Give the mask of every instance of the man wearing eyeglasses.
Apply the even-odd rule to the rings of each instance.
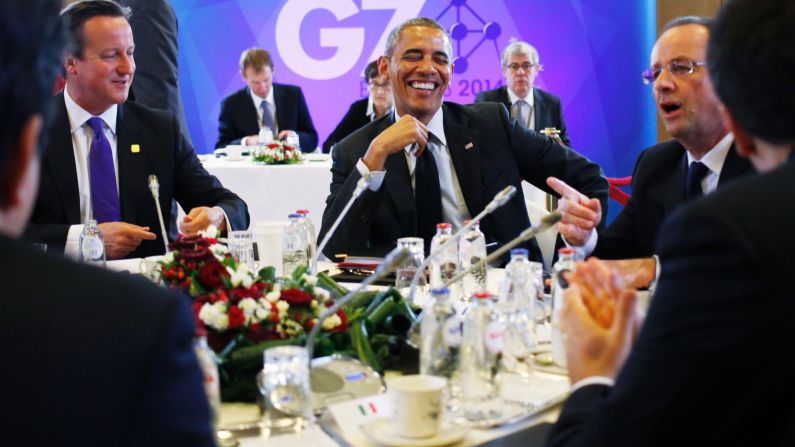
[[[549,128],[553,128],[559,131],[558,135],[565,144],[570,146],[570,141],[566,131],[566,127],[562,112],[560,98],[534,86],[535,78],[542,69],[537,50],[530,44],[520,41],[514,41],[505,48],[501,56],[502,72],[507,85],[491,90],[480,92],[476,97],[475,102],[495,102],[504,104],[515,118],[525,127],[539,131]]]
[[[393,101],[392,89],[389,80],[380,76],[378,71],[377,61],[372,61],[365,67],[365,81],[367,82],[369,95],[352,103],[348,111],[323,144],[323,152],[329,153],[333,145],[358,129],[392,111]]]
[[[587,201],[581,194],[558,179],[548,179],[548,184],[564,197],[558,203],[564,218],[558,229],[570,244],[583,247],[586,252],[605,259],[648,257],[654,254],[654,243],[663,220],[678,206],[690,199],[713,192],[717,188],[753,170],[748,161],[739,157],[734,149],[734,138],[721,119],[719,102],[714,92],[705,64],[707,44],[712,20],[702,17],[687,16],[675,19],[665,26],[651,53],[651,67],[643,72],[642,81],[651,87],[660,116],[673,139],[647,149],[639,155],[633,174],[631,199],[611,225],[597,234],[594,228],[601,219],[602,211],[597,203]]]

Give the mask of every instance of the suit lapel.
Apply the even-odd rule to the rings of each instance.
[[[117,137],[117,156],[121,214],[123,222],[138,222],[135,204],[140,202],[136,192],[140,192],[145,185],[141,184],[149,173],[145,173],[147,152],[156,148],[150,147],[141,140],[141,132],[142,128],[135,114],[130,112],[125,104],[119,106],[116,125]],[[136,149],[133,145],[137,145]]]
[[[404,152],[400,151],[387,157],[385,164],[385,169],[387,173],[384,178],[384,183],[388,194],[397,208],[401,228],[408,234],[417,234],[416,209],[414,198],[414,192],[411,185],[411,179]],[[390,113],[374,133],[376,136],[394,123],[394,114]]]
[[[473,216],[484,208],[482,193],[481,156],[477,136],[469,126],[468,119],[464,116],[454,116],[450,109],[444,105],[444,127],[445,135],[457,178],[469,212]]]
[[[510,97],[508,93],[507,88],[506,86],[502,86],[499,91],[500,95],[500,100],[506,107],[510,116],[513,116],[513,110],[512,105],[510,101]]]
[[[286,121],[287,110],[285,109],[288,107],[289,101],[285,101],[285,98],[283,98],[283,93],[282,89],[278,88],[278,85],[274,84],[272,85],[274,96],[274,102],[276,106],[276,125],[277,129],[274,133],[274,138],[278,137],[278,133]]]
[[[545,117],[547,104],[544,102],[542,97],[537,88],[533,88],[534,104],[534,130],[539,131],[543,130],[546,120],[542,118]]]
[[[76,224],[81,222],[80,206],[76,167],[71,131],[63,95],[66,90],[62,90],[56,97],[57,108],[55,120],[53,124],[54,131],[49,133],[51,140],[46,151],[44,165],[49,167],[49,171],[53,178],[66,215],[67,223]]]

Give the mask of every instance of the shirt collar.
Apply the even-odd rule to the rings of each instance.
[[[261,106],[261,102],[264,101],[275,107],[274,93],[273,95],[274,87],[273,83],[268,94],[265,98],[260,97],[257,95],[249,88],[249,93],[258,110]]]
[[[77,104],[70,96],[67,85],[64,92],[65,104],[70,124],[70,132],[73,133],[79,128],[83,126],[88,120],[94,116]],[[116,135],[116,124],[118,105],[115,104],[98,116],[111,131],[113,135]]]
[[[440,107],[434,115],[426,127],[427,127],[429,132],[433,134],[441,143],[443,146],[447,146],[444,132],[443,115],[443,107]],[[401,118],[395,107],[394,112],[396,123]],[[409,145],[404,148],[407,154],[410,154],[410,150],[413,145]]]
[[[729,150],[734,140],[733,133],[729,132],[712,148],[699,160],[701,162],[710,169],[710,171],[719,175],[720,174]],[[688,166],[694,161],[696,161],[688,151],[686,151]]]
[[[531,108],[534,106],[534,89],[532,88],[529,90],[528,95],[524,98],[519,98],[510,88],[506,88],[509,96],[510,104],[512,105],[516,103],[516,101],[522,99],[529,104]]]

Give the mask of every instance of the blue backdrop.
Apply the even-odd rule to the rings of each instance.
[[[504,84],[498,55],[511,38],[526,40],[538,48],[543,69],[535,84],[560,96],[573,147],[601,165],[609,177],[630,175],[638,151],[656,142],[655,112],[651,91],[640,82],[640,72],[647,66],[655,31],[655,2],[651,0],[367,0],[173,0],[180,26],[180,82],[190,132],[198,153],[211,152],[217,135],[217,120],[221,99],[244,85],[238,73],[238,57],[243,50],[255,45],[270,50],[274,58],[274,81],[302,86],[322,144],[353,101],[367,94],[360,76],[365,65],[382,53],[386,34],[395,24],[407,18],[424,15],[436,18],[453,34],[456,69],[446,100],[469,104],[479,91]]]

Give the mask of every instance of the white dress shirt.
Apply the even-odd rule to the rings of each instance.
[[[451,223],[455,231],[463,226],[465,221],[471,217],[465,202],[446,142],[443,124],[443,111],[441,107],[432,118],[427,127],[430,133],[434,135],[440,142],[430,139],[424,150],[431,150],[433,155],[439,176],[440,190],[442,201],[442,216],[445,222]],[[412,144],[403,149],[411,179],[412,190],[415,186],[414,172],[417,158],[411,154]],[[375,192],[381,188],[386,171],[374,171],[371,178],[370,189]],[[363,176],[371,172],[360,158],[356,166],[359,173]],[[399,121],[400,117],[395,110],[395,121]]]
[[[529,89],[528,95],[524,98],[521,98],[514,93],[509,87],[507,90],[512,108],[511,113],[514,114],[513,109],[517,107],[517,101],[522,100],[527,104],[522,106],[525,108],[525,116],[528,117],[526,123],[522,123],[529,129],[535,129],[534,100],[534,92],[533,88]]]
[[[276,139],[277,135],[278,124],[276,116],[276,108],[273,91],[274,87],[272,86],[267,96],[263,98],[255,94],[253,90],[249,89],[250,96],[253,102],[258,118],[258,122],[262,128],[263,118],[263,112],[261,106],[261,102],[266,102],[269,109],[270,109],[273,119],[274,129],[271,129]],[[246,146],[246,140],[248,136],[244,136],[241,140],[241,145]]]

